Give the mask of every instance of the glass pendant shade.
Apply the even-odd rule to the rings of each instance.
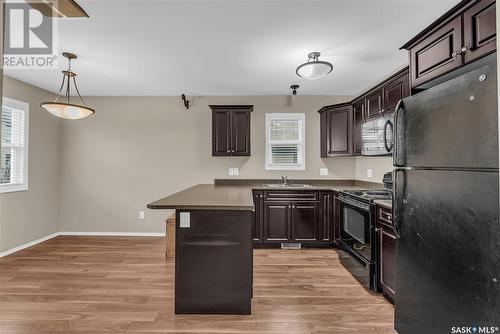
[[[51,102],[44,102],[40,104],[40,106],[55,116],[66,119],[75,120],[84,118],[95,113],[94,109],[88,107],[85,103],[79,92],[76,82],[76,73],[71,71],[71,59],[75,59],[76,55],[69,53],[63,53],[64,57],[68,58],[69,63],[68,70],[63,71],[63,78],[61,87],[55,101]],[[71,83],[72,81],[75,90],[82,103],[82,105],[71,103]],[[63,88],[65,91],[64,96],[61,95]],[[67,102],[58,101],[62,98]]]
[[[306,79],[312,80],[321,78],[325,76],[330,73],[334,69],[331,63],[323,61],[319,61],[318,58],[320,56],[320,52],[313,52],[308,55],[309,59],[308,62],[301,64],[296,70],[297,75]]]
[[[46,102],[39,105],[43,108],[52,114],[58,117],[66,119],[74,120],[84,118],[96,112],[93,109],[83,106],[58,102]]]

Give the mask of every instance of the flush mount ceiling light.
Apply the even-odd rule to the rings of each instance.
[[[66,52],[62,55],[68,59],[68,69],[63,71],[63,78],[61,86],[57,96],[54,102],[44,102],[40,104],[40,106],[56,116],[67,119],[80,119],[95,113],[94,109],[87,107],[79,92],[76,82],[76,73],[71,71],[71,60],[78,57],[74,54]],[[72,81],[76,92],[83,105],[70,103],[71,89],[71,81]],[[67,102],[59,102],[60,97],[61,99]],[[64,88],[65,92],[63,96],[61,94]]]
[[[319,56],[320,56],[320,52],[312,52],[308,54],[308,62],[304,63],[297,67],[296,72],[297,75],[306,79],[312,80],[321,78],[325,76],[330,73],[333,69],[332,63],[327,62],[318,60]]]

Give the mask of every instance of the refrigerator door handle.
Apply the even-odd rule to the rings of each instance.
[[[393,148],[394,144],[394,128],[393,124],[389,118],[385,123],[383,129],[383,138],[384,146],[388,153],[390,153]],[[388,125],[391,129],[391,141],[390,146],[388,145],[387,138],[387,129]]]
[[[403,178],[403,183],[405,178],[404,176],[405,170],[400,169],[396,169],[394,172],[393,181],[393,185],[394,193],[392,199],[392,205],[393,211],[392,209],[393,223],[394,232],[398,240],[401,235],[401,221],[402,219],[398,201],[400,200],[396,194],[400,194],[400,195],[404,196],[400,189],[405,189],[400,187],[404,185],[397,181],[399,180],[398,174],[402,174]]]
[[[399,100],[395,108],[394,116],[393,133],[393,144],[394,148],[393,155],[393,165],[397,167],[401,167],[404,164],[400,161],[401,159],[399,156],[400,151],[399,148],[402,147],[402,143],[399,142],[398,131],[398,127],[400,115],[400,110],[404,108],[404,105],[403,100]]]

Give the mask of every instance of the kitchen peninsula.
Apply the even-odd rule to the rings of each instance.
[[[175,314],[251,314],[252,278],[253,273],[252,256],[252,210],[254,209],[251,190],[245,187],[221,187],[211,184],[200,184],[147,205],[152,209],[176,209],[175,308]]]
[[[348,180],[294,180],[289,183],[281,183],[276,180],[215,180],[215,184],[199,184],[148,204],[149,209],[176,209],[176,241],[175,314],[251,314],[251,306],[253,266],[253,245],[259,243],[260,236],[266,235],[266,242],[260,245],[274,246],[294,239],[320,246],[334,246],[338,233],[333,221],[336,194],[342,190],[357,190],[369,188],[381,188],[381,184]],[[262,197],[268,197],[273,205],[269,207],[271,217],[285,211],[285,217],[277,216],[273,218],[280,223],[274,226],[263,227],[261,201]],[[286,234],[283,238],[278,237],[280,233]]]

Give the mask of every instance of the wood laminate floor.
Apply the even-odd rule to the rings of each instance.
[[[254,251],[254,296],[251,316],[212,316],[174,315],[174,259],[164,259],[164,238],[120,237],[57,237],[41,244],[0,259],[0,333],[136,333],[322,333],[393,333],[393,306],[381,296],[369,293],[342,267],[334,250],[276,250],[260,249]]]

